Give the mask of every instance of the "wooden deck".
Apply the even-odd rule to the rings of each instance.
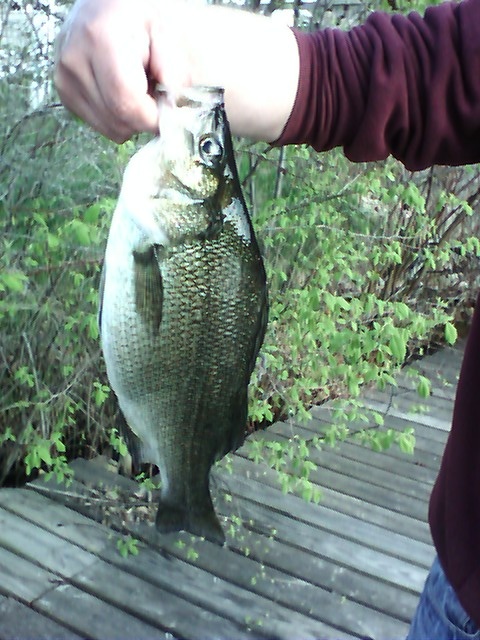
[[[377,392],[366,393],[369,403],[386,413],[386,427],[416,426],[417,446],[414,456],[403,455],[397,448],[381,455],[352,442],[314,454],[320,469],[311,476],[323,492],[320,504],[307,503],[297,495],[283,495],[275,473],[262,464],[256,464],[247,458],[245,447],[214,473],[213,488],[229,542],[224,549],[184,533],[158,537],[149,521],[153,510],[136,484],[109,471],[103,461],[75,461],[75,480],[69,488],[39,482],[28,488],[0,490],[0,640],[23,640],[91,638],[102,640],[173,638],[200,639],[229,638],[341,639],[346,638],[403,639],[434,554],[426,521],[428,499],[449,429],[455,387],[463,347],[447,348],[416,364],[435,378],[427,412],[412,411],[421,403],[404,374],[394,397]],[[309,424],[279,423],[270,429],[267,436],[282,442],[296,434],[309,439],[332,418],[327,405],[314,410]],[[139,541],[137,555],[121,556],[116,543],[128,532]]]

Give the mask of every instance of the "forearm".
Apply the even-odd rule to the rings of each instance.
[[[159,37],[152,40],[167,44],[169,49],[178,48],[176,60],[189,56],[185,63],[189,71],[188,83],[223,86],[225,90],[225,101],[227,113],[233,133],[251,138],[272,141],[279,137],[291,112],[297,89],[299,69],[298,48],[294,35],[290,29],[274,20],[245,11],[214,6],[197,8],[186,7],[181,12],[181,28],[176,32],[167,33],[168,26],[178,22],[178,6],[171,4],[172,13],[166,20],[166,14],[161,15],[158,23]],[[174,82],[176,78],[169,79],[167,70],[164,78],[167,84]],[[174,35],[176,42],[168,43],[168,38]],[[168,61],[166,51],[162,58]]]
[[[435,164],[462,164],[480,161],[480,0],[467,0],[459,4],[448,3],[428,9],[424,19],[415,13],[407,17],[399,15],[373,14],[365,24],[347,32],[336,30],[321,31],[311,35],[299,34],[301,67],[298,95],[293,112],[279,143],[308,143],[319,151],[341,145],[350,159],[357,161],[382,159],[392,154],[412,169],[420,169]]]

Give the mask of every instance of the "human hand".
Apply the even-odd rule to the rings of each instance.
[[[62,101],[66,107],[104,135],[119,143],[142,131],[158,132],[158,110],[151,91],[158,81],[175,86],[189,84],[187,65],[183,60],[186,51],[176,43],[168,26],[170,22],[168,10],[162,12],[160,0],[138,0],[134,3],[129,0],[77,0],[58,37],[55,73],[54,77],[56,86]],[[169,69],[167,63],[175,59],[175,66]],[[168,49],[168,55],[164,55],[164,49]]]
[[[299,58],[295,38],[291,30],[266,18],[244,11],[215,6],[196,7],[192,2],[153,0],[77,0],[58,37],[55,82],[61,99],[65,106],[107,137],[117,142],[123,142],[137,132],[146,131],[158,133],[159,127],[157,106],[152,90],[157,81],[166,86],[173,95],[184,87],[193,84],[224,87],[226,111],[234,134],[267,141],[275,140],[280,134],[291,111],[296,93],[299,74]]]

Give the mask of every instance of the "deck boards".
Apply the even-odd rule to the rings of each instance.
[[[417,448],[410,457],[395,449],[379,454],[353,441],[311,452],[318,467],[309,478],[322,492],[320,504],[308,503],[295,493],[283,495],[276,473],[263,463],[255,464],[248,457],[248,444],[215,471],[212,483],[218,511],[227,534],[227,546],[223,548],[185,533],[158,536],[148,520],[154,507],[137,505],[143,500],[135,483],[114,473],[99,461],[75,460],[75,480],[69,488],[39,481],[24,489],[0,489],[0,640],[23,640],[95,638],[101,640],[149,638],[227,638],[344,639],[348,638],[399,639],[405,636],[434,553],[426,520],[429,494],[436,475],[449,428],[463,345],[427,356],[412,366],[434,378],[431,398],[419,401],[407,369],[399,378],[399,387],[392,392],[366,391],[363,396],[372,408],[385,412],[385,427],[401,429],[411,425],[416,428]],[[310,440],[333,422],[329,404],[314,409],[309,423],[279,423],[254,438],[285,443],[294,436]],[[138,540],[139,555],[120,556],[116,542],[128,533]]]
[[[70,632],[63,626],[40,614],[13,598],[7,598],[0,595],[0,640],[10,640],[13,638],[31,638],[37,640],[80,640],[80,636]]]

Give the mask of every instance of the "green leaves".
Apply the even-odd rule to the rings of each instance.
[[[376,431],[372,446],[382,449],[393,444],[408,452],[413,448],[411,433],[399,438],[382,424],[383,415],[373,416],[362,404],[362,390],[371,384],[383,390],[396,385],[396,373],[431,342],[442,336],[447,344],[457,339],[452,314],[458,312],[451,297],[453,275],[460,259],[468,266],[480,253],[480,240],[459,222],[468,218],[469,202],[462,185],[468,182],[464,174],[447,177],[442,169],[412,176],[393,160],[374,165],[351,165],[340,152],[317,155],[290,146],[285,152],[286,172],[281,197],[273,200],[277,152],[265,152],[245,191],[256,194],[254,224],[264,251],[269,282],[270,318],[261,363],[251,379],[250,418],[255,425],[292,415],[307,419],[309,406],[333,398],[346,399],[339,420],[348,427],[350,418],[363,421]],[[270,465],[284,474],[285,455],[271,451],[268,446],[256,458],[266,456]],[[420,397],[427,398],[431,391],[429,379],[418,374],[414,383]],[[332,445],[341,435],[333,432],[327,436]],[[459,291],[467,291],[459,271]],[[288,478],[283,478],[283,486],[289,486]]]
[[[93,387],[94,391],[93,394],[94,400],[97,407],[101,407],[105,402],[109,395],[110,391],[110,386],[103,384],[98,381],[93,381]]]
[[[139,541],[135,538],[130,535],[126,535],[117,539],[116,546],[118,551],[123,558],[126,558],[130,556],[137,556],[139,553],[139,549],[138,547]]]
[[[413,428],[406,428],[403,432],[396,434],[397,442],[401,450],[406,454],[413,455],[416,441]]]
[[[431,385],[430,380],[429,380],[424,376],[420,375],[418,379],[417,391],[418,395],[422,398],[428,398],[431,392]]]
[[[19,293],[23,291],[28,279],[27,275],[21,271],[15,270],[2,270],[0,273],[0,292],[4,291],[9,291],[15,293]]]
[[[277,439],[272,440],[256,438],[247,440],[247,450],[249,458],[258,464],[263,462],[276,472],[283,494],[296,493],[308,502],[312,501],[318,503],[321,496],[320,488],[311,480],[311,475],[317,471],[317,465],[311,458],[311,450],[316,450],[320,447],[318,438],[307,442],[304,438],[294,437],[289,440]]]
[[[80,245],[87,246],[90,244],[91,240],[90,229],[89,225],[78,219],[71,220],[69,227],[69,231],[71,232],[74,242],[78,242]]]
[[[365,429],[355,434],[354,438],[361,442],[362,444],[370,446],[371,449],[378,452],[386,451],[395,444],[397,445],[402,452],[408,455],[413,455],[416,441],[413,427],[406,427],[402,432],[395,429],[389,428],[380,431],[375,429]]]
[[[30,93],[30,86],[16,86],[11,85],[11,78],[0,80],[0,99],[2,103],[0,137],[5,143],[2,149],[0,220],[0,343],[5,372],[2,381],[2,410],[0,414],[0,439],[9,434],[0,450],[0,485],[40,471],[66,481],[71,477],[66,458],[102,450],[109,441],[102,427],[110,422],[114,406],[107,401],[98,343],[97,308],[99,270],[110,216],[118,189],[117,154],[116,148],[65,116],[62,110],[54,108],[33,110],[22,98]],[[4,81],[11,86],[7,95],[3,89]],[[12,437],[17,446],[9,447]]]
[[[128,455],[128,449],[125,442],[122,437],[118,432],[117,428],[111,428],[109,432],[109,442],[113,449],[118,452],[118,453],[122,458]]]
[[[72,472],[67,467],[65,455],[66,448],[62,438],[62,433],[58,431],[53,432],[48,439],[43,437],[29,425],[26,431],[26,440],[28,443],[27,452],[24,458],[25,469],[27,476],[31,475],[33,471],[43,469],[51,472],[56,476],[59,481],[64,481],[72,476]]]
[[[390,350],[393,357],[397,363],[401,364],[405,361],[407,350],[407,346],[405,338],[402,332],[396,332],[390,337],[389,344]]]
[[[445,340],[446,340],[448,344],[452,345],[456,343],[457,337],[457,330],[455,326],[450,322],[445,323]]]

